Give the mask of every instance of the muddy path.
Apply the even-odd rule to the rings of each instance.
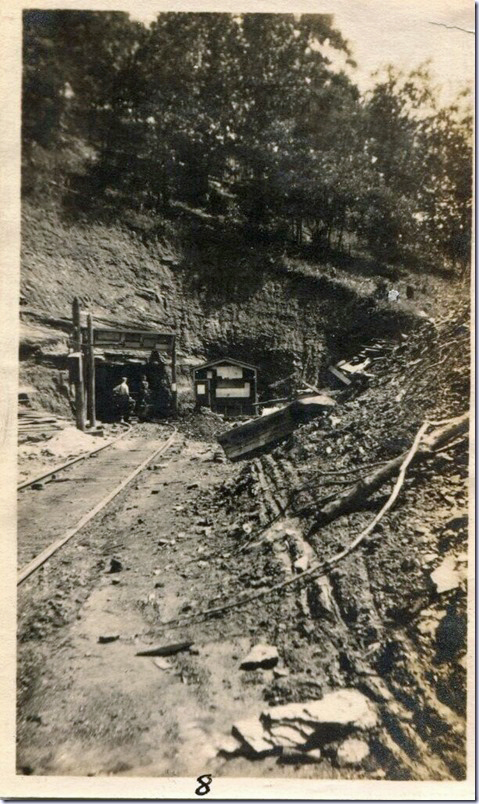
[[[265,705],[265,689],[274,685],[274,670],[240,671],[239,663],[255,642],[276,640],[289,667],[303,679],[305,692],[313,687],[314,650],[297,635],[283,639],[288,619],[294,612],[294,596],[234,611],[220,619],[178,629],[163,629],[159,622],[209,607],[219,598],[255,587],[263,575],[273,578],[278,568],[263,557],[238,556],[233,537],[223,529],[222,514],[206,505],[205,496],[224,482],[233,470],[228,464],[215,462],[214,445],[179,438],[155,469],[143,473],[107,510],[19,589],[19,680],[18,765],[19,773],[93,775],[118,774],[150,776],[216,774],[240,775],[289,774],[330,778],[338,774],[328,763],[301,768],[279,767],[272,757],[261,760],[261,769],[245,758],[226,759],[217,753],[228,741],[232,723],[247,714],[257,714]],[[193,649],[162,660],[135,655],[142,648],[184,640],[194,641]],[[121,571],[110,573],[112,557],[121,565]],[[113,641],[99,644],[99,637],[119,637]]]

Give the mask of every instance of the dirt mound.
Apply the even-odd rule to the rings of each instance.
[[[215,440],[218,435],[228,430],[231,426],[229,422],[225,421],[223,415],[218,414],[206,408],[202,408],[200,412],[193,412],[181,416],[177,423],[178,430],[189,438],[200,441],[205,441],[210,442]]]
[[[53,436],[42,449],[45,454],[61,458],[65,458],[93,450],[109,440],[108,438],[99,437],[79,430],[76,427],[70,426]]]

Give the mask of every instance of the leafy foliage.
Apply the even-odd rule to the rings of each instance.
[[[454,263],[465,263],[469,255],[471,202],[471,115],[465,95],[448,108],[440,108],[425,66],[405,76],[389,67],[364,98],[344,72],[335,69],[328,54],[335,51],[352,63],[349,45],[334,27],[332,15],[161,13],[149,29],[119,12],[61,11],[28,11],[24,13],[23,133],[25,176],[37,170],[34,155],[38,148],[53,152],[81,143],[83,168],[71,177],[70,189],[81,198],[163,212],[181,202],[247,227],[255,235],[309,244],[314,250],[342,248],[345,236],[384,261],[405,253],[439,255]]]

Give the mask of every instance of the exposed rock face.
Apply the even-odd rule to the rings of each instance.
[[[55,387],[56,370],[41,364],[42,376],[31,356],[37,352],[45,357],[51,348],[60,356],[68,353],[68,324],[73,296],[79,296],[85,309],[90,310],[96,322],[177,332],[177,372],[180,391],[191,389],[191,368],[206,358],[232,354],[259,366],[260,389],[299,370],[313,383],[325,358],[327,329],[337,326],[338,318],[344,319],[347,328],[368,325],[375,280],[333,270],[326,263],[318,261],[318,275],[309,273],[301,260],[279,258],[277,263],[271,264],[271,247],[256,244],[255,253],[245,260],[245,242],[229,243],[226,237],[214,242],[213,251],[202,252],[189,228],[173,227],[175,245],[137,234],[120,216],[114,224],[97,220],[88,224],[65,219],[60,207],[39,207],[25,199],[22,226],[22,359],[20,367],[23,380],[37,389],[41,406],[70,412],[66,391]],[[200,278],[210,276],[211,254],[230,269],[240,260],[233,283],[225,281],[224,267],[209,291]],[[175,250],[174,258],[165,258],[166,251]],[[193,236],[193,251],[185,244]],[[55,270],[50,269],[55,254]]]

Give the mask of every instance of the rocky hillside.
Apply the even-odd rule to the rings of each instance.
[[[255,242],[244,233],[223,228],[221,220],[178,204],[170,220],[132,213],[90,218],[65,213],[55,202],[42,207],[24,203],[22,230],[21,321],[21,381],[37,389],[36,404],[65,414],[68,410],[58,370],[64,368],[72,298],[78,294],[84,308],[90,310],[97,321],[175,331],[178,335],[180,390],[189,390],[191,365],[226,353],[259,365],[262,386],[294,372],[315,385],[321,367],[332,358],[347,357],[355,351],[357,341],[408,329],[419,315],[435,315],[443,302],[446,280],[435,277],[425,279],[403,269],[383,267],[383,277],[376,275],[377,267],[364,258],[352,258],[339,264],[310,258],[307,253],[279,251],[274,244]],[[397,304],[387,302],[387,286],[399,289],[401,296]],[[406,299],[406,285],[414,287],[414,300]]]

